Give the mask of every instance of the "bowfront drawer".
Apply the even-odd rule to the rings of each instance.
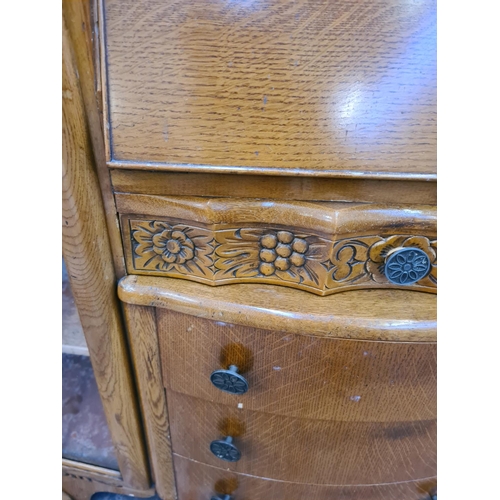
[[[364,422],[330,421],[294,418],[247,410],[232,406],[217,404],[167,391],[167,399],[173,453],[205,464],[255,476],[266,477],[276,480],[318,484],[365,485],[416,480],[434,475],[436,466],[435,446],[436,420],[388,422]]]
[[[228,199],[117,194],[116,201],[121,217],[121,229],[128,273],[181,278],[213,286],[240,283],[265,283],[301,289],[320,295],[365,288],[400,288],[435,293],[437,288],[437,249],[435,208],[428,206],[398,206],[352,203],[310,202],[289,202],[277,200]]]
[[[373,342],[341,340],[310,335],[268,331],[219,321],[213,321],[171,311],[159,309],[157,315],[162,370],[165,387],[170,390],[230,406],[288,416],[328,420],[386,422],[414,420],[428,420],[436,418],[436,344],[430,343]]]
[[[430,494],[436,490],[436,479],[432,478],[396,484],[344,486],[305,484],[294,482],[284,482],[271,480],[267,478],[257,478],[235,473],[219,468],[197,463],[179,456],[174,455],[174,461],[177,483],[178,500],[286,500],[430,500]]]

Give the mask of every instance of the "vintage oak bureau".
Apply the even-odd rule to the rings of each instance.
[[[436,165],[436,6],[433,0],[107,0],[89,2],[64,2],[65,78],[63,82],[65,180],[65,243],[78,260],[65,259],[76,277],[91,269],[93,279],[72,282],[80,291],[81,317],[87,316],[89,349],[116,449],[120,472],[81,471],[63,477],[63,489],[76,500],[96,491],[119,491],[144,497],[156,493],[162,500],[419,500],[436,498],[436,303],[437,281]],[[84,494],[77,481],[91,481]]]

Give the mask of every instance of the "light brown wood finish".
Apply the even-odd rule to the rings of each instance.
[[[168,197],[117,194],[117,206],[122,213],[121,220],[128,273],[133,274],[145,274],[189,279],[214,286],[235,283],[269,283],[303,289],[321,296],[348,290],[366,288],[400,288],[437,293],[437,251],[435,206],[386,205],[350,203],[189,197]],[[408,247],[421,249],[429,266],[416,282],[409,284],[398,284],[390,281],[386,275],[386,261],[391,253]]]
[[[174,478],[166,401],[162,381],[155,314],[155,309],[151,308],[129,305],[123,305],[129,333],[129,339],[141,404],[149,451],[149,455],[157,493],[164,500],[173,500],[175,496],[175,482]]]
[[[167,390],[167,396],[173,452],[184,457],[228,470],[271,479],[304,483],[340,485],[375,484],[416,480],[436,475],[436,420],[385,422],[328,421],[296,418],[259,412],[213,403]],[[232,436],[235,444],[242,454],[238,462],[226,462],[214,456],[209,449],[211,441],[220,439],[226,436]]]
[[[115,192],[167,196],[199,196],[245,198],[265,198],[279,200],[370,202],[377,203],[435,205],[437,200],[436,182],[394,181],[368,179],[316,178],[273,176],[212,174],[171,172],[155,172],[112,169],[110,174]]]
[[[125,267],[119,227],[111,184],[110,176],[106,163],[104,137],[102,129],[102,118],[99,108],[99,98],[96,91],[96,84],[100,85],[101,75],[99,70],[96,77],[95,71],[98,61],[94,61],[94,56],[100,53],[94,49],[99,46],[98,39],[98,33],[95,29],[94,17],[96,13],[91,11],[91,4],[96,0],[63,0],[63,16],[68,32],[68,40],[71,44],[76,66],[78,70],[78,79],[84,104],[84,112],[92,147],[92,155],[99,181],[99,186],[105,214],[112,253],[115,272],[119,278],[125,275]],[[95,11],[98,5],[93,5]]]
[[[154,495],[154,489],[140,490],[132,488],[126,486],[123,480],[118,472],[74,461],[63,459],[62,464],[62,477],[63,499],[65,494],[70,496],[71,500],[90,500],[95,493],[100,492],[104,492],[115,493],[121,495],[133,495],[134,497],[147,498]]]
[[[116,449],[116,454],[122,476],[125,484],[136,489],[148,489],[150,485],[148,467],[125,340],[116,293],[116,281],[98,181],[95,171],[83,100],[71,51],[71,41],[63,20],[63,80],[62,84],[63,106],[63,176],[62,180],[63,196],[63,254],[67,267],[73,293],[79,313],[108,424]]]
[[[394,0],[367,0],[337,3],[302,0],[293,3],[286,0],[236,2],[195,0],[166,2],[162,1],[106,0],[104,4],[110,132],[111,167],[215,172],[334,176],[355,176],[361,173],[371,178],[436,178],[436,65],[435,46],[436,6],[434,0],[405,3]]]
[[[393,484],[366,486],[330,486],[276,481],[230,472],[224,469],[197,463],[179,456],[174,456],[174,460],[178,487],[179,500],[208,500],[214,493],[223,494],[232,494],[236,500],[260,500],[264,499],[275,500],[423,500],[429,500],[429,492],[436,486],[436,479],[432,478],[415,481]]]
[[[120,281],[118,292],[120,299],[127,303],[164,308],[202,318],[253,327],[261,329],[303,334],[312,336],[364,340],[419,342],[436,342],[436,295],[397,290],[368,290],[352,291],[321,298],[296,290],[270,285],[255,285],[243,284],[212,288],[185,280],[140,276],[127,276]]]
[[[240,404],[244,409],[295,417],[343,421],[393,422],[407,420],[427,420],[436,419],[436,344],[373,342],[355,342],[267,331],[198,318],[157,308],[158,334],[165,387],[174,391],[234,407]],[[242,395],[228,394],[211,385],[210,376],[214,370],[227,369],[234,364],[249,383],[249,391]]]

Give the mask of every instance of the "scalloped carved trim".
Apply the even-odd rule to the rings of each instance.
[[[269,283],[293,287],[309,291],[319,295],[327,295],[344,290],[367,288],[397,288],[417,290],[436,293],[437,289],[437,241],[424,236],[408,234],[384,236],[376,235],[342,238],[333,236],[329,239],[312,231],[259,224],[248,227],[220,228],[216,224],[209,227],[197,226],[190,222],[161,218],[140,219],[136,216],[122,216],[128,273],[184,278],[212,285],[236,283]],[[386,257],[399,248],[416,247],[425,252],[431,264],[430,271],[424,278],[411,285],[398,285],[390,282],[384,274]]]

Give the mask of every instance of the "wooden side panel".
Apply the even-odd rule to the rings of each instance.
[[[63,15],[68,34],[68,39],[71,43],[75,61],[75,65],[78,69],[78,79],[84,104],[85,118],[92,147],[92,153],[99,181],[98,190],[100,189],[111,247],[115,271],[119,278],[125,275],[125,267],[119,226],[111,184],[109,171],[106,165],[105,147],[101,115],[99,111],[96,90],[96,84],[100,85],[100,73],[98,73],[96,82],[95,68],[100,69],[94,63],[93,52],[99,56],[99,51],[94,51],[98,46],[98,32],[93,30],[94,20],[91,14],[91,3],[95,0],[63,0]]]
[[[175,498],[175,485],[171,452],[168,418],[165,394],[163,387],[156,329],[155,311],[153,308],[125,305],[124,309],[129,331],[129,338],[141,403],[149,448],[150,458],[153,470],[156,490],[163,500],[170,500]]]
[[[179,500],[208,500],[214,493],[223,494],[232,494],[236,500],[346,500],[430,500],[429,492],[436,487],[436,479],[432,478],[396,484],[362,486],[333,486],[274,481],[266,478],[259,478],[230,472],[222,468],[218,468],[197,463],[179,456],[174,456]]]
[[[117,459],[125,484],[136,489],[148,489],[150,485],[148,467],[123,328],[116,293],[116,279],[98,181],[94,168],[91,148],[85,116],[83,100],[71,51],[69,35],[63,22],[63,176],[62,180],[63,218],[63,253],[70,279],[71,286],[79,313],[107,420],[115,447]]]
[[[247,410],[236,405],[230,406],[213,403],[167,391],[173,450],[176,454],[206,464],[254,476],[267,477],[276,480],[319,484],[366,485],[416,480],[436,475],[436,420],[388,422],[368,422],[328,421],[294,418]],[[211,442],[231,435],[241,454],[239,462],[226,462],[214,456],[209,447]]]
[[[143,498],[147,498],[154,495],[154,489],[143,490],[139,490],[128,487],[124,484],[123,480],[118,472],[102,468],[68,460],[63,460],[62,469],[62,478],[63,500],[91,500],[94,493],[101,492],[106,492]],[[67,498],[63,497],[66,493]]]
[[[363,342],[329,339],[261,330],[215,321],[211,321],[158,308],[159,339],[165,387],[174,391],[234,407],[239,403],[246,409],[297,417],[346,421],[379,421],[427,420],[436,418],[436,344]],[[237,396],[220,391],[210,383],[210,374],[215,370],[226,369],[231,365],[236,365],[251,387],[247,393]]]

